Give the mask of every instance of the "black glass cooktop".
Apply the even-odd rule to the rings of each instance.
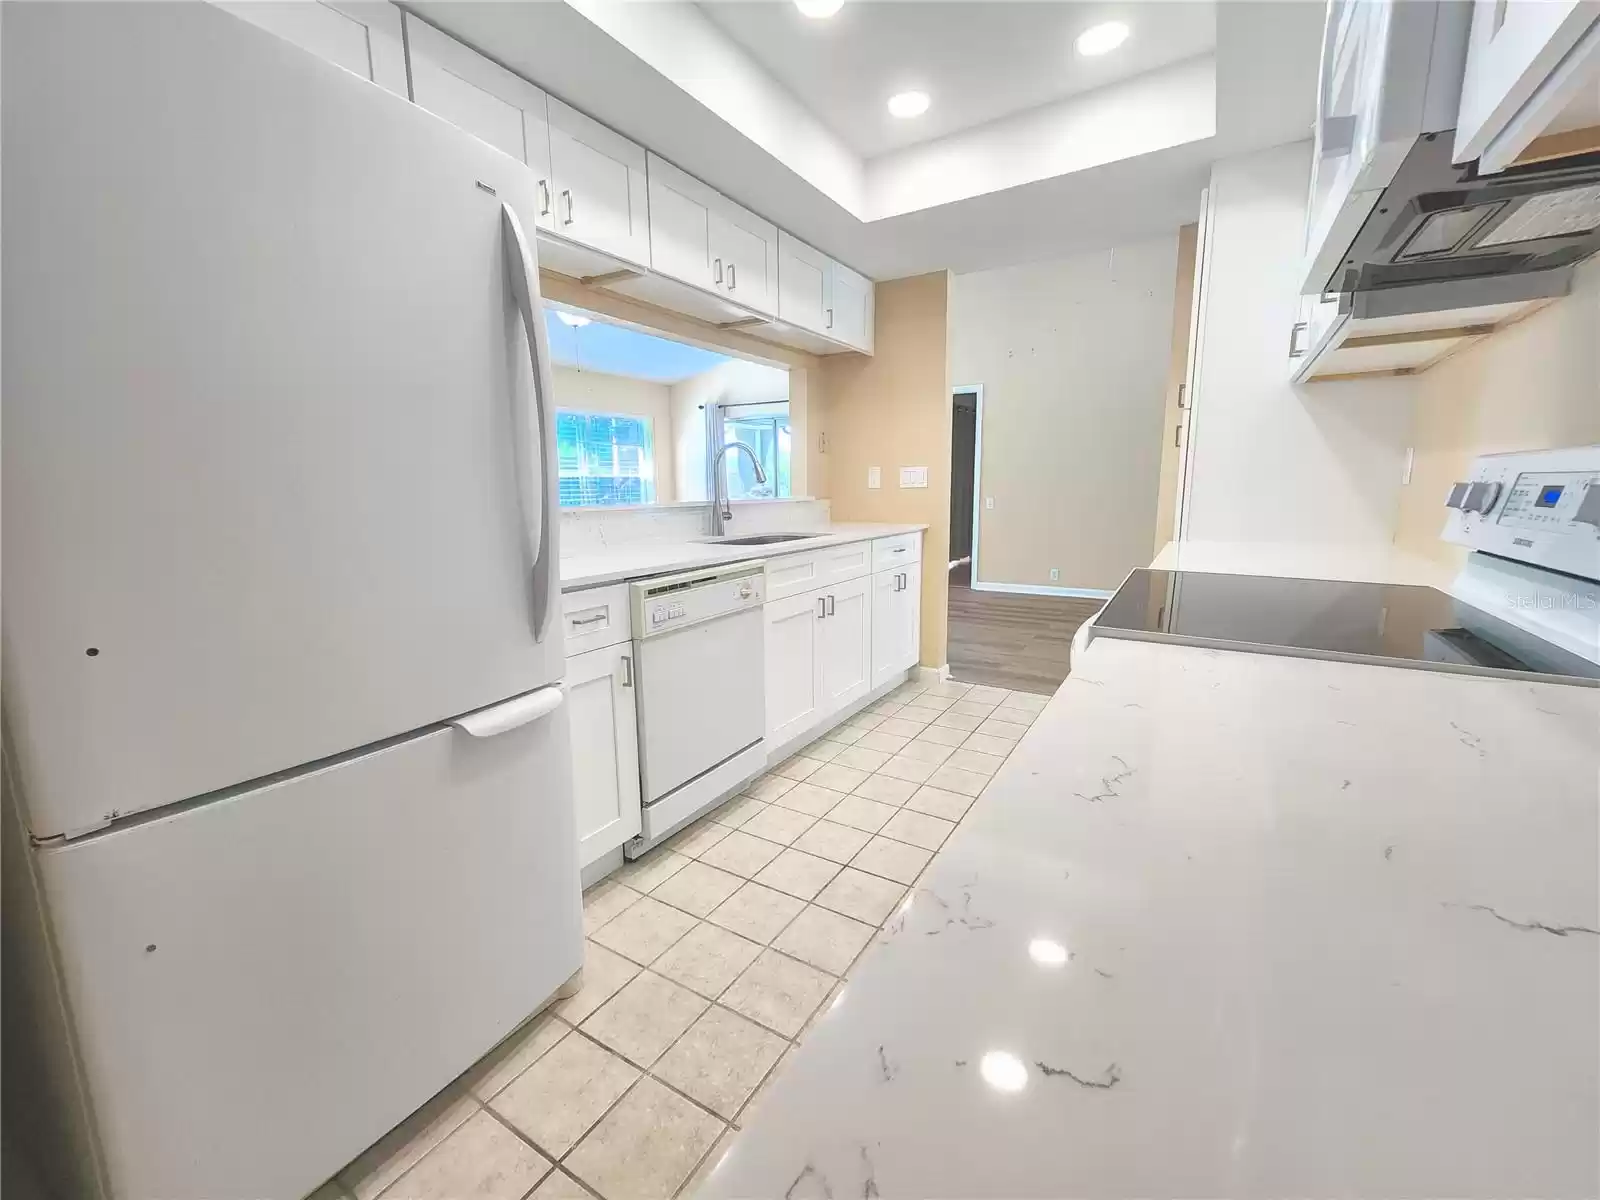
[[[1204,645],[1222,648],[1484,674],[1557,677],[1566,680],[1600,680],[1600,667],[1430,587],[1182,571],[1139,569],[1132,572],[1095,620],[1094,635]]]

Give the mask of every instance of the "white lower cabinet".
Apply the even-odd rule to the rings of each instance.
[[[865,696],[871,689],[873,646],[873,611],[870,576],[862,577],[831,587],[822,593],[824,615],[820,622],[818,650],[819,695],[826,715],[837,712]]]
[[[872,576],[872,653],[870,690],[875,690],[899,673],[917,665],[920,655],[920,563],[913,561],[900,570],[883,571]]]
[[[814,592],[770,602],[764,606],[765,640],[766,740],[772,746],[781,745],[820,723],[827,713],[822,700],[819,668],[821,633],[825,603],[821,592]]]
[[[636,711],[631,641],[569,657],[564,687],[570,722],[580,866],[586,866],[638,834],[641,829],[641,798],[638,762]]]

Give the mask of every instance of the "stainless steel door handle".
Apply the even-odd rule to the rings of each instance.
[[[720,285],[723,280],[722,261],[720,257],[713,260],[713,282]]]
[[[736,289],[736,281],[735,264],[730,262],[727,269],[727,277],[728,287],[730,291]]]
[[[589,625],[606,620],[609,614],[605,612],[601,612],[589,617],[570,619],[570,624],[577,626]]]
[[[817,601],[818,605],[818,620],[823,619],[827,616],[826,605],[826,601],[824,597],[819,596]]]
[[[1308,328],[1308,324],[1304,322],[1297,322],[1291,328],[1289,343],[1289,358],[1296,358],[1302,356],[1306,351],[1302,348],[1298,348],[1298,340],[1300,333]]]
[[[502,231],[507,274],[528,343],[532,378],[532,397],[526,396],[513,387],[513,451],[524,534],[532,575],[531,615],[535,642],[543,642],[548,620],[554,556],[549,552],[553,544],[549,526],[551,517],[547,494],[556,469],[552,456],[554,441],[548,430],[545,399],[553,390],[547,334],[540,310],[540,299],[533,257],[517,215],[509,204],[502,204]]]
[[[566,203],[567,213],[563,223],[569,226],[574,223],[574,203],[572,191],[569,189],[562,190],[562,196]]]
[[[830,307],[825,310],[826,314],[826,320],[825,327],[831,329],[833,325],[833,309]]]
[[[632,688],[634,683],[633,668],[631,656],[625,655],[621,658],[623,673],[622,687],[626,688]]]
[[[827,615],[831,617],[835,612],[835,597],[831,594],[826,597],[827,609]]]
[[[551,215],[551,194],[548,180],[540,179],[538,183],[541,200],[539,215],[546,216]]]

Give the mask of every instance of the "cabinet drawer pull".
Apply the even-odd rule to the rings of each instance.
[[[622,686],[625,688],[632,688],[634,683],[633,668],[631,656],[625,655],[620,658],[623,672]]]
[[[720,285],[723,280],[722,261],[720,257],[713,260],[713,277],[714,283]]]
[[[833,310],[831,307],[826,309],[826,328],[833,328]]]
[[[826,597],[827,609],[827,615],[831,617],[835,614],[835,597],[831,594]]]
[[[538,184],[541,200],[539,216],[548,216],[551,212],[551,194],[549,185],[547,180],[541,179]]]
[[[581,618],[569,618],[569,624],[575,626],[581,626],[594,624],[606,620],[610,614],[603,611],[590,616]]]
[[[727,269],[727,273],[728,287],[730,291],[736,289],[736,281],[735,264],[730,262]]]
[[[818,607],[818,620],[823,619],[827,616],[826,605],[826,601],[824,597],[819,596],[817,601]]]
[[[563,223],[569,226],[575,221],[573,193],[570,189],[564,189],[561,194],[566,204],[566,216]]]

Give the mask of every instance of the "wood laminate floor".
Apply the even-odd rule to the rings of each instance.
[[[951,573],[949,600],[948,660],[953,680],[1039,694],[1052,694],[1066,678],[1070,664],[1070,642],[1080,625],[1102,607],[1102,600],[975,591],[968,586],[970,575],[965,566]]]

